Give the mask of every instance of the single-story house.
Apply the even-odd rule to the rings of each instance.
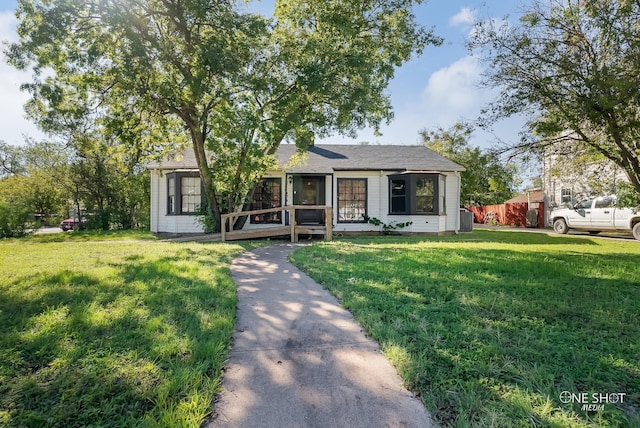
[[[294,144],[282,144],[277,153],[278,169],[267,172],[253,194],[252,211],[290,205],[321,205],[333,207],[333,233],[377,231],[381,227],[366,223],[364,216],[376,218],[387,224],[413,222],[401,232],[435,233],[458,232],[460,222],[460,173],[463,167],[423,146],[379,145],[314,145],[309,148],[304,164],[289,161],[296,152]],[[198,233],[204,230],[196,215],[203,196],[195,156],[190,148],[178,157],[150,165],[151,179],[151,232]],[[250,216],[243,229],[270,227],[289,224],[288,216],[278,212]],[[302,210],[297,213],[297,224],[320,224],[323,220],[323,210]]]

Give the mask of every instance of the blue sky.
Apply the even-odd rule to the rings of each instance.
[[[391,125],[382,127],[383,136],[374,136],[371,129],[362,130],[356,139],[335,136],[324,139],[316,143],[356,143],[364,141],[383,144],[416,144],[418,136],[418,131],[423,128],[433,129],[438,126],[448,127],[460,119],[475,120],[478,116],[481,107],[493,98],[493,94],[478,87],[482,66],[476,59],[468,55],[465,45],[465,40],[471,30],[473,19],[501,18],[508,14],[515,15],[519,2],[499,0],[432,0],[416,7],[415,12],[419,22],[428,27],[434,27],[435,33],[445,39],[441,47],[428,47],[421,56],[413,59],[396,71],[395,77],[388,87],[394,108],[395,118]],[[0,68],[0,138],[11,145],[24,143],[24,135],[39,139],[44,136],[24,116],[23,105],[29,96],[19,91],[19,85],[30,81],[30,74],[16,71],[2,61]],[[16,41],[15,29],[17,22],[14,15],[16,0],[0,0],[0,40]],[[506,141],[517,139],[523,121],[517,119],[502,122],[495,127],[494,134]],[[494,135],[481,131],[476,131],[471,143],[488,148],[495,139]],[[259,3],[258,8],[270,13],[274,3],[270,0]]]

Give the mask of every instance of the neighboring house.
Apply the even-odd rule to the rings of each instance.
[[[375,145],[314,145],[309,148],[304,165],[288,166],[297,148],[292,144],[282,144],[277,153],[279,169],[266,173],[254,193],[251,209],[256,210],[291,205],[325,205],[333,207],[333,233],[348,232],[377,231],[380,227],[365,223],[364,215],[389,223],[414,222],[401,231],[432,233],[457,232],[459,228],[460,173],[465,168],[423,146]],[[192,149],[187,149],[178,159],[170,159],[149,166],[151,173],[151,232],[198,233],[204,230],[196,215],[203,196],[196,161]],[[252,216],[245,224],[243,229],[257,228],[288,224],[288,217],[279,212]],[[323,220],[321,210],[300,210],[297,224],[321,224]]]
[[[547,208],[551,210],[569,203],[576,203],[588,197],[615,193],[618,185],[622,182],[628,182],[628,178],[622,169],[611,161],[606,159],[595,162],[582,162],[569,154],[562,155],[552,154],[544,157],[543,174],[544,191],[547,199]]]

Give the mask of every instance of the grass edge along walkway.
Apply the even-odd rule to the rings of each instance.
[[[228,266],[234,255],[265,243],[223,244],[140,242],[91,242],[68,238],[58,243],[42,243],[28,239],[0,241],[0,426],[198,426],[210,411],[213,398],[219,390],[221,370],[227,355],[235,314],[236,297]]]
[[[410,388],[420,395],[431,413],[443,426],[609,426],[613,427],[640,426],[640,309],[640,270],[637,263],[640,245],[632,241],[627,243],[597,239],[495,231],[477,231],[472,234],[443,237],[366,237],[319,243],[301,249],[291,255],[292,262],[333,293],[372,337],[376,339]],[[565,390],[573,394],[601,394],[624,393],[624,400],[607,404],[595,411],[585,410],[579,401],[562,402],[560,396]]]

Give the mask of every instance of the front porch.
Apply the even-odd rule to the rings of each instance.
[[[252,239],[289,235],[292,242],[298,242],[298,238],[300,234],[318,235],[324,235],[325,240],[331,240],[333,232],[333,209],[331,206],[319,205],[292,205],[273,208],[238,212],[221,215],[221,242],[233,240]],[[265,227],[252,229],[232,230],[227,231],[227,227],[231,228],[237,217],[275,213],[279,212],[289,214],[284,219],[284,223],[277,224]],[[314,219],[317,212],[321,215],[315,224],[309,224],[308,222],[298,223],[297,219],[305,219],[310,217],[304,213],[313,213]]]

